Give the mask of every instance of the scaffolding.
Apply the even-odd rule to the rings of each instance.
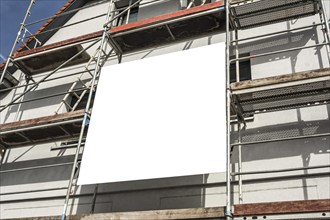
[[[264,143],[279,142],[287,140],[311,138],[316,137],[328,137],[330,133],[325,133],[309,135],[260,140],[258,141],[242,141],[242,131],[246,127],[241,124],[245,124],[245,119],[252,115],[275,111],[280,111],[305,107],[328,104],[330,99],[330,80],[329,69],[324,69],[288,74],[265,78],[252,80],[240,81],[240,62],[243,61],[282,53],[326,46],[328,51],[330,47],[329,34],[329,20],[326,15],[323,0],[314,0],[302,1],[296,0],[284,1],[280,0],[278,1],[262,0],[258,1],[238,0],[227,1],[226,10],[226,32],[227,36],[226,41],[227,69],[227,102],[234,106],[236,116],[238,120],[237,127],[237,140],[234,144],[230,142],[230,116],[231,107],[227,105],[227,197],[226,216],[232,217],[231,184],[232,178],[238,177],[238,201],[240,205],[236,205],[234,209],[234,216],[241,216],[258,216],[262,217],[270,214],[274,214],[274,211],[267,212],[266,209],[272,206],[271,204],[266,204],[262,207],[254,206],[249,207],[243,203],[243,176],[247,175],[266,174],[297,171],[297,170],[318,169],[329,166],[306,167],[286,169],[243,172],[242,159],[242,147],[247,147],[251,145]],[[316,27],[321,25],[325,35],[325,42],[307,46],[287,48],[282,50],[274,51],[246,56],[240,56],[239,45],[243,42],[259,39],[264,39],[268,37]],[[317,15],[317,13],[320,17],[320,23],[309,24],[302,27],[265,34],[252,36],[247,38],[239,38],[240,31],[304,17]],[[238,171],[231,171],[231,151],[237,147],[238,157]],[[236,65],[236,83],[230,83],[230,64]],[[250,213],[246,210],[250,208],[254,210]],[[234,58],[229,55],[232,50]],[[242,210],[242,214],[238,213]]]
[[[12,106],[58,96],[64,97],[55,111],[55,115],[3,124],[0,128],[0,147],[4,149],[63,140],[77,140],[73,145],[76,149],[73,162],[64,164],[72,164],[72,168],[61,218],[66,219],[68,205],[79,174],[80,155],[85,139],[89,120],[92,114],[92,104],[102,66],[111,58],[116,58],[120,64],[123,54],[128,54],[157,46],[167,45],[209,35],[222,33],[226,33],[226,112],[227,136],[226,206],[224,215],[217,215],[221,217],[243,219],[247,216],[264,216],[272,214],[271,210],[275,207],[288,207],[293,204],[298,206],[296,210],[289,208],[276,214],[322,212],[329,211],[328,206],[329,200],[309,201],[286,203],[243,204],[243,176],[265,173],[276,173],[310,169],[330,168],[330,165],[270,170],[244,172],[242,162],[242,146],[296,139],[323,137],[329,137],[330,133],[325,133],[255,141],[243,141],[241,132],[245,129],[247,119],[255,114],[328,104],[330,100],[330,68],[322,69],[251,80],[240,81],[240,62],[261,57],[312,48],[327,47],[330,52],[330,32],[329,21],[324,10],[324,0],[230,0],[207,3],[203,0],[199,6],[192,0],[183,10],[130,23],[126,23],[119,26],[114,25],[119,18],[138,5],[144,4],[141,0],[129,1],[102,1],[58,14],[54,16],[29,23],[25,22],[36,0],[31,0],[9,56],[3,68],[0,84],[11,75],[8,70],[12,64],[24,72],[28,79],[25,91],[6,104],[0,106],[0,113]],[[56,31],[61,28],[52,28],[33,35],[27,36],[29,25],[69,15],[83,8],[92,7],[107,2],[109,4],[107,13],[80,22],[84,22],[104,15],[106,19],[103,30],[43,46],[38,37],[44,33]],[[296,47],[249,56],[240,56],[239,46],[241,42],[255,40],[290,32],[313,28],[319,26],[324,30],[326,42],[300,47]],[[314,16],[320,14],[320,22],[293,29],[286,30],[240,39],[238,35],[240,31],[308,16]],[[53,81],[78,75],[78,78],[66,92],[53,94],[23,101],[24,96],[45,82]],[[84,70],[63,76],[54,75],[60,70],[66,67],[86,63]],[[230,170],[232,166],[231,155],[234,148],[238,148],[238,172]],[[238,204],[234,204],[232,198],[232,189],[234,184],[238,185]],[[230,82],[231,64],[236,66],[236,82]],[[233,123],[237,125],[237,142],[231,141]],[[43,72],[49,72],[38,81],[33,80],[34,75]],[[85,97],[86,101],[83,111],[75,109]],[[23,87],[23,85],[4,87],[1,92]],[[28,41],[15,53],[16,44],[27,39]],[[86,51],[95,46],[98,47],[90,57]],[[76,103],[68,103],[69,96],[76,96]],[[37,63],[48,63],[51,62],[56,65],[40,65]],[[59,113],[63,107],[67,109],[68,113]],[[40,169],[46,166],[37,166],[27,169]],[[0,172],[17,172],[21,169]],[[95,187],[94,198],[98,195]],[[63,164],[56,164],[52,166],[63,166]],[[306,209],[311,206],[318,209]],[[163,0],[152,0],[156,2]]]

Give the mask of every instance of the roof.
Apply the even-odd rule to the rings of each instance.
[[[57,17],[53,17],[51,18],[45,23],[36,31],[35,35],[39,34],[47,28]],[[60,10],[56,12],[54,16],[56,16],[60,14],[65,11],[68,7],[72,5],[72,3],[76,0],[68,0],[68,1]],[[30,36],[26,43],[27,44],[31,42],[34,38],[31,36]],[[25,47],[25,45],[23,45],[16,51],[18,52],[22,51]]]

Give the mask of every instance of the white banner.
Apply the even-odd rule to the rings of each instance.
[[[78,184],[89,184],[158,178],[219,172],[224,172],[226,167],[226,157],[225,72],[225,47],[224,43],[212,45],[130,62],[103,68],[98,87],[84,152]]]

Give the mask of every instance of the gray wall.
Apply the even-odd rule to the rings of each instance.
[[[98,185],[98,195],[96,201],[95,212],[125,211],[219,206],[225,205],[225,173],[192,176],[105,184]],[[72,165],[63,166],[15,172],[1,173],[0,186],[0,218],[58,215],[62,212],[65,194]],[[329,168],[315,170],[270,174],[244,176],[243,193],[243,203],[330,198],[329,187]],[[243,147],[243,171],[249,171],[325,165],[330,163],[329,137],[323,137],[254,145]],[[329,118],[330,114],[330,105],[320,106],[254,115],[254,119],[247,124],[247,129],[242,133],[243,141],[264,140],[289,136],[297,136],[330,132]],[[325,47],[289,52],[251,60],[252,78],[254,79],[314,69],[329,67],[329,55]],[[52,151],[51,147],[60,145],[60,142],[16,148],[9,150],[3,159],[2,171],[37,166],[65,163],[73,161],[74,149]],[[241,53],[248,52],[255,54],[324,42],[324,36],[319,28],[312,29],[285,34],[245,43],[240,47]],[[14,106],[1,113],[1,123],[10,122],[49,115],[53,115],[62,97],[61,96],[40,101]],[[134,60],[225,41],[224,33],[159,48],[155,48],[123,56],[123,62]],[[58,31],[46,44],[53,43],[102,29],[104,17]],[[297,27],[319,21],[319,17],[315,16],[239,32],[239,37],[244,37]],[[72,214],[90,212],[92,205],[92,196],[95,186],[89,185],[75,188],[77,196],[73,200],[69,209]],[[70,77],[42,84],[38,89],[25,96],[24,100],[67,90],[76,77]],[[145,6],[140,9],[138,18],[141,19],[177,10],[181,7],[179,1],[164,1],[164,3]],[[108,5],[104,4],[93,8],[79,11],[68,23],[73,23],[99,13],[105,13]],[[1,104],[7,103],[25,89],[21,88],[1,95]],[[83,64],[65,68],[57,73],[56,76],[66,75],[83,69]],[[237,171],[237,149],[234,147],[232,169]],[[238,196],[237,182],[234,182],[232,198],[237,204]],[[14,74],[24,84],[24,74],[18,71]],[[236,127],[232,126],[232,139],[236,142]],[[44,73],[33,77],[36,81],[48,73]],[[113,57],[106,65],[118,63]],[[87,51],[91,56],[97,47],[94,47]]]

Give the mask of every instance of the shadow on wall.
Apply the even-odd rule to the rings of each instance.
[[[254,41],[240,44],[240,50],[239,48],[241,54],[247,53],[251,53],[251,55],[256,55],[264,53],[272,52],[276,51],[285,50],[292,48],[300,47],[322,43],[319,41],[318,30],[317,26],[309,29],[301,31],[294,32],[290,32],[272,37],[269,37]],[[285,52],[266,56],[253,59],[253,65],[263,64],[284,59],[290,59],[291,63],[291,73],[296,72],[297,59],[298,55],[303,50],[295,50],[297,51]],[[322,55],[320,51],[322,47],[315,47],[308,50],[314,50],[314,54],[318,57],[312,61],[314,62],[318,62],[319,68],[324,68],[325,64],[323,64]],[[313,41],[312,44],[308,42]],[[280,74],[285,74],[284,72]]]
[[[242,148],[242,166],[243,172],[284,169],[308,167],[322,165],[328,165],[330,160],[330,135],[327,136],[280,141],[274,142],[244,145]],[[305,114],[307,113],[317,117],[320,113],[323,117],[319,120],[303,120],[301,109],[295,109],[294,122],[273,125],[247,129],[241,132],[242,136],[242,143],[246,142],[263,141],[286,138],[291,138],[314,135],[321,134],[330,133],[330,105],[327,105],[322,108],[315,107],[304,109],[305,117],[310,118]],[[311,173],[322,172],[319,170],[306,170],[299,172],[301,176],[296,176],[292,179],[302,181],[302,188],[300,196],[306,200],[310,199],[311,193],[314,189],[310,188],[307,180],[308,176],[303,176]],[[238,146],[233,148],[232,166],[232,170],[237,170],[238,162]],[[271,174],[263,174],[243,176],[243,178],[270,178],[270,176],[277,176],[282,173]],[[232,143],[237,142],[237,131],[233,135]],[[277,120],[271,112],[267,120]],[[292,173],[287,172],[282,174],[285,176],[291,175]],[[261,200],[273,199],[265,197]],[[323,168],[323,175],[327,174],[325,172]],[[323,112],[317,112],[322,110]]]
[[[70,202],[68,210],[71,214],[96,212],[94,213],[121,211],[135,211],[165,209],[190,208],[205,207],[205,197],[208,175],[206,174],[181,177],[166,178],[146,180],[123,182],[111,183],[95,185],[84,185],[75,188],[75,195]],[[20,161],[20,155],[17,161],[9,162],[4,162],[1,166],[0,183],[0,187],[10,187],[12,196],[20,200],[23,198],[24,202],[33,202],[41,196],[42,201],[48,202],[49,207],[58,206],[51,202],[55,199],[64,199],[66,190],[61,188],[67,187],[67,181],[71,173],[72,165],[67,163],[71,163],[74,159],[74,155],[67,156],[51,157],[43,159],[32,159],[24,161]],[[11,199],[6,197],[7,191],[1,191],[0,196],[4,198],[3,204],[12,203]],[[60,185],[56,184],[56,187],[62,190],[53,192],[54,182],[63,181]],[[28,169],[37,166],[51,166],[46,168],[36,169]],[[32,194],[28,194],[22,192],[31,190],[36,192]],[[26,148],[27,155],[34,146]],[[217,197],[220,195],[213,192],[211,196]],[[67,164],[60,166],[53,167],[57,164]],[[17,190],[13,190],[12,186],[17,186]],[[98,192],[94,200],[94,192]],[[17,170],[14,172],[8,172],[8,171]],[[47,192],[48,189],[53,191]],[[41,189],[40,193],[37,189]]]
[[[26,103],[22,103],[20,107],[18,104],[14,105],[8,107],[8,111],[4,114],[2,115],[4,122],[6,122],[11,114],[17,114],[19,111],[19,116],[16,121],[22,120],[21,119],[25,111],[41,108],[51,107],[46,111],[50,113],[47,115],[53,115],[56,108],[54,106],[58,105],[60,103],[64,96],[64,94],[56,96],[53,96],[53,95],[66,92],[71,85],[72,84],[62,84],[64,85],[55,86],[43,89],[41,89],[33,91],[27,93],[21,101]],[[14,98],[21,94],[21,91],[20,93],[16,92],[17,93],[13,94],[13,98]],[[27,118],[34,118],[36,117],[35,112],[33,113],[30,114],[34,114]],[[45,97],[47,96],[51,96],[51,97],[43,99],[38,99],[39,98]],[[33,99],[37,99],[36,101],[28,101],[31,100],[35,100]]]
[[[243,154],[243,162],[281,158],[287,158],[296,156],[300,156],[304,158],[310,157],[311,154],[330,154],[330,139],[328,135],[324,137],[317,137],[305,139],[288,140],[277,142],[263,143],[247,145],[242,148]],[[328,118],[323,120],[305,121],[298,117],[296,122],[285,123],[281,124],[260,127],[248,129],[241,132],[242,136],[242,142],[248,142],[263,141],[286,138],[291,138],[321,134],[330,133],[330,126],[329,121],[330,115],[330,104],[325,111],[328,111]],[[232,136],[232,143],[237,142],[237,131]],[[237,164],[238,159],[235,153],[233,157],[233,162]],[[299,116],[300,109],[296,109],[298,115]],[[314,114],[312,109],[310,109],[310,114]]]
[[[205,191],[208,175],[195,175],[193,176],[179,177],[144,180],[124,182],[113,183],[94,185],[86,185],[81,187],[80,194],[85,194],[88,196],[83,199],[79,198],[76,202],[78,206],[77,213],[87,213],[118,212],[154,210],[167,209],[192,208],[205,207]],[[95,198],[91,192],[97,192],[97,196]]]
[[[9,163],[2,163],[0,171],[1,171],[0,186],[11,186],[24,184],[43,183],[62,180],[68,180],[71,170],[72,165],[66,163],[72,163],[75,156],[60,156],[62,157],[57,157],[41,159],[21,161],[17,161]],[[27,170],[30,168],[39,166],[50,166],[45,168]],[[7,171],[16,170],[19,169],[22,171],[9,172]],[[52,166],[53,165],[58,165],[60,164],[66,164],[61,166]]]

